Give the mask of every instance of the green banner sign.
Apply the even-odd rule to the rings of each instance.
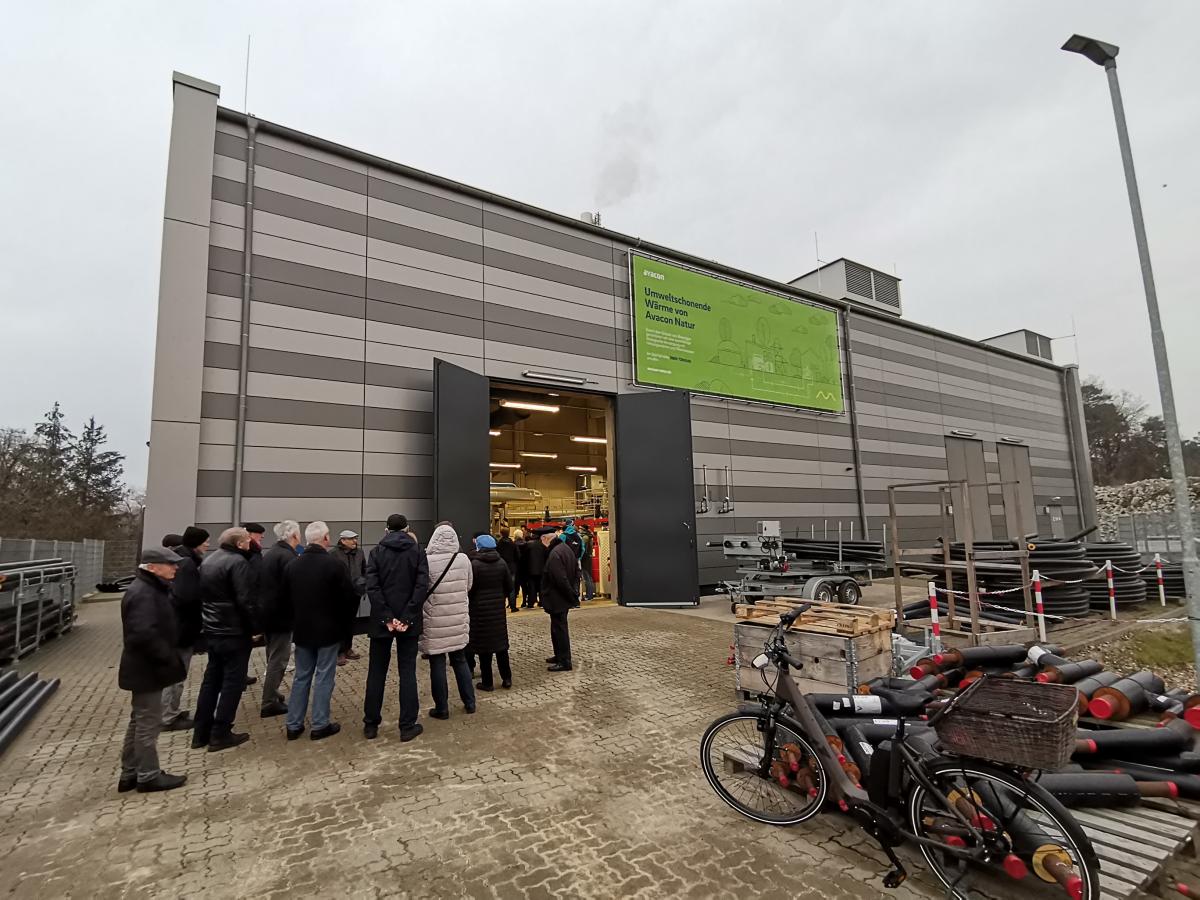
[[[635,381],[643,384],[837,413],[844,412],[837,312],[631,253],[631,283]]]

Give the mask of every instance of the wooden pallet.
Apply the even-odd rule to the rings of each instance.
[[[1144,804],[1135,807],[1116,809],[1072,809],[1071,813],[1092,842],[1100,862],[1101,898],[1126,898],[1137,892],[1151,890],[1164,874],[1166,867],[1178,853],[1185,850],[1196,854],[1198,823],[1190,818]]]
[[[800,614],[791,627],[796,630],[851,636],[856,636],[891,630],[894,623],[894,613],[889,610],[840,604],[795,600],[781,597],[759,599],[755,604],[739,604],[736,609],[736,618],[765,626],[778,626],[780,614],[806,605],[810,607]]]

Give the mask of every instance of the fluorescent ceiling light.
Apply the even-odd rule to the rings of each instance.
[[[551,413],[555,413],[559,412],[560,407],[556,405],[552,405],[509,400],[505,399],[501,399],[498,405],[508,408]]]
[[[587,466],[567,466],[565,470],[576,472],[588,472],[593,473],[597,472],[597,467]]]
[[[527,458],[550,459],[557,459],[558,454],[554,453],[526,452],[520,452],[519,455]]]
[[[517,469],[521,468],[521,463],[515,463],[491,462],[489,466],[494,469],[498,468]]]
[[[498,430],[489,430],[489,435],[494,437],[495,436],[500,436],[501,432]]]
[[[549,373],[532,370],[527,370],[521,373],[523,377],[532,379],[554,381],[571,384],[579,385],[583,385],[587,383],[586,378],[577,376],[570,376],[553,373]]]
[[[578,436],[571,436],[571,441],[580,443],[603,444],[607,444],[607,439],[602,437]]]

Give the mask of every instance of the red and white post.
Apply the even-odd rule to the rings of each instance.
[[[1107,560],[1105,566],[1109,600],[1110,614],[1110,618],[1113,622],[1117,620],[1117,614],[1116,599],[1113,570],[1113,566],[1111,560]]]
[[[942,646],[938,605],[936,587],[933,581],[928,583],[928,591],[932,634],[930,650],[931,654],[941,652]]]
[[[1039,571],[1035,569],[1032,574],[1033,586],[1039,639],[1042,643],[1046,642],[1047,636],[1042,588],[1042,584]]]
[[[1160,554],[1155,554],[1154,563],[1156,570],[1156,578],[1159,598],[1161,606],[1165,607],[1166,603],[1163,568],[1163,565]]]

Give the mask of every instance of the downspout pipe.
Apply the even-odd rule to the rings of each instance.
[[[845,375],[846,387],[845,396],[848,409],[857,503],[859,516],[859,527],[865,540],[868,533],[865,492],[863,478],[861,453],[855,394],[852,356],[850,342],[849,312],[843,307],[838,312],[841,340],[845,361]]]
[[[237,412],[234,455],[234,479],[231,518],[232,525],[242,521],[243,472],[244,468],[249,346],[254,220],[254,192],[255,154],[258,120],[250,116],[247,120],[247,147],[244,216],[244,252],[237,404]]]

